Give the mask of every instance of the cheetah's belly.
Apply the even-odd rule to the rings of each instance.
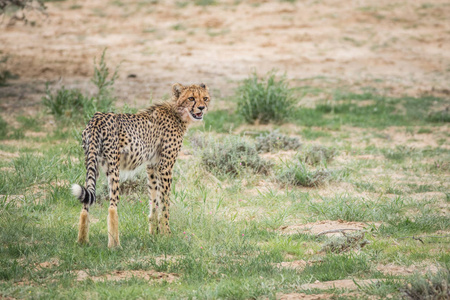
[[[159,161],[159,157],[155,151],[148,152],[146,153],[143,149],[139,149],[133,153],[128,147],[121,150],[120,163],[120,180],[126,180],[133,177],[137,174],[141,173],[148,165],[156,165]]]

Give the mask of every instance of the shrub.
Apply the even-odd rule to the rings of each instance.
[[[238,88],[236,97],[238,105],[238,113],[243,116],[247,123],[253,123],[258,120],[262,125],[272,121],[277,123],[281,123],[287,120],[290,114],[293,104],[292,90],[289,88],[285,75],[278,80],[276,79],[275,74],[270,73],[265,77],[261,79],[255,74],[244,80]]]
[[[10,12],[14,12],[17,10],[22,10],[22,17],[18,17],[14,15],[9,22],[10,24],[16,21],[22,21],[27,24],[28,20],[25,11],[36,11],[45,14],[46,7],[43,0],[0,0],[0,16],[4,14],[8,14]]]
[[[314,146],[306,148],[300,153],[300,159],[306,163],[311,164],[309,165],[325,164],[329,162],[333,159],[337,152],[335,148],[330,148],[318,145],[314,145]]]
[[[251,144],[241,138],[232,137],[222,142],[217,142],[211,141],[207,142],[208,147],[204,148],[201,153],[201,161],[204,166],[215,173],[237,175],[244,169],[250,169],[257,173],[268,174],[271,167],[270,163],[260,158],[254,145]]]
[[[7,80],[12,79],[17,79],[18,77],[19,76],[12,73],[8,70],[6,68],[6,62],[8,61],[9,57],[6,55],[0,57],[0,86],[4,86],[7,85]],[[0,54],[2,54],[2,51],[0,51]]]
[[[264,135],[262,134],[256,138],[256,147],[259,152],[275,152],[281,150],[296,150],[300,148],[301,144],[298,138],[291,138],[285,135],[281,134],[277,131],[273,131]]]
[[[316,187],[327,182],[331,180],[332,175],[331,172],[325,169],[319,170],[310,170],[303,162],[298,160],[286,162],[283,168],[282,167],[276,177],[279,182],[286,184],[307,187]]]
[[[427,119],[430,122],[438,123],[441,122],[441,123],[450,122],[450,107],[446,107],[446,108],[440,111],[433,112],[428,114]]]
[[[8,125],[6,121],[0,116],[0,140],[6,138],[8,133]]]
[[[411,282],[407,284],[403,291],[407,299],[450,299],[450,273],[448,269],[441,269],[435,274],[429,274],[425,277],[421,275],[417,274],[412,278]]]
[[[95,96],[92,97],[86,96],[78,89],[66,89],[64,86],[54,94],[51,91],[48,84],[46,88],[46,95],[42,99],[42,104],[46,107],[50,114],[54,115],[58,119],[68,118],[69,119],[82,117],[84,121],[89,120],[95,112],[99,111],[106,112],[114,110],[114,103],[116,99],[111,94],[113,85],[118,76],[118,67],[111,76],[108,68],[105,62],[105,49],[102,54],[99,64],[97,65],[94,58],[94,76],[91,81],[95,84],[98,90]]]
[[[328,241],[323,244],[321,251],[336,253],[340,253],[349,251],[353,249],[358,249],[358,250],[362,248],[366,245],[370,243],[365,237],[364,232],[346,233],[342,232],[343,236],[330,237]]]
[[[82,92],[77,89],[66,89],[64,86],[55,93],[57,94],[52,94],[48,85],[46,85],[46,96],[42,98],[42,102],[44,106],[48,109],[49,113],[53,115],[58,118],[65,117],[63,116],[69,117],[75,114],[82,112],[86,103],[91,100],[83,95]]]

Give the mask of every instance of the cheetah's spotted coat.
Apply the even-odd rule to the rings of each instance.
[[[85,187],[76,184],[72,185],[72,192],[83,204],[79,225],[78,243],[88,243],[88,224],[89,206],[95,202],[95,190],[99,165],[105,171],[108,181],[110,200],[110,205],[108,213],[108,247],[120,246],[119,237],[117,208],[119,200],[119,170],[131,171],[143,165],[147,168],[150,202],[149,230],[151,234],[158,233],[169,234],[169,197],[172,180],[172,170],[182,144],[184,135],[190,122],[202,120],[204,114],[208,108],[210,97],[207,87],[203,84],[186,86],[175,84],[172,88],[172,100],[166,103],[154,105],[139,113],[133,114],[96,113],[90,121],[82,134],[83,147],[85,152],[86,176]]]

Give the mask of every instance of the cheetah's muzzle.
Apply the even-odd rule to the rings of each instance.
[[[191,112],[192,117],[197,120],[202,120],[203,116],[203,112],[202,111],[198,113],[195,113]]]

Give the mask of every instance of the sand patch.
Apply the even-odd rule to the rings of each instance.
[[[15,203],[13,204],[17,207],[22,207],[23,203],[25,200],[25,196],[23,195],[0,195],[0,200],[5,201],[6,199],[6,204]]]
[[[304,260],[295,260],[297,261],[284,262],[278,263],[274,265],[278,268],[282,268],[293,269],[298,271],[302,271],[308,264],[309,263]]]
[[[264,159],[266,159],[271,160],[275,162],[279,162],[281,160],[283,161],[287,159],[292,159],[298,152],[299,151],[292,150],[289,150],[285,151],[278,151],[275,153],[263,153],[259,155]]]
[[[374,224],[377,228],[382,224],[379,222],[372,222],[368,223],[356,222],[348,222],[341,220],[334,221],[328,220],[319,221],[312,223],[303,224],[287,225],[281,227],[277,230],[284,234],[293,234],[302,233],[317,234],[332,230],[340,230],[344,229],[357,230],[365,230],[369,225]],[[328,236],[335,235],[340,235],[340,233],[338,232],[327,233]]]
[[[302,293],[292,293],[288,294],[278,295],[277,294],[276,299],[283,300],[301,300],[299,299],[306,300],[320,300],[329,299],[333,297],[333,295],[331,294],[320,294],[310,295]]]
[[[83,281],[89,279],[96,281],[115,281],[128,280],[132,278],[137,278],[149,281],[155,281],[153,280],[172,282],[178,279],[180,275],[173,273],[169,273],[159,272],[152,270],[138,270],[116,271],[112,273],[99,276],[90,276],[87,272],[83,270],[79,270],[76,274],[77,278],[75,279],[78,281]]]
[[[344,280],[340,280],[321,282],[317,281],[313,283],[301,285],[301,289],[331,289],[335,288],[340,289],[346,289],[353,290],[358,288],[359,287],[355,284],[355,280],[358,285],[366,285],[378,282],[380,280],[374,279],[360,280],[346,279],[342,279]]]
[[[20,156],[19,153],[16,152],[14,153],[2,151],[0,149],[0,158],[5,159],[3,158],[11,159],[18,158]]]
[[[432,265],[424,266],[425,265],[418,266],[420,265],[403,266],[392,264],[382,265],[384,264],[380,264],[376,266],[377,270],[385,274],[386,275],[412,275],[412,274],[417,272],[421,274],[432,273],[437,273],[439,269],[436,265]]]
[[[38,269],[42,269],[51,268],[55,266],[59,266],[60,263],[58,259],[57,258],[53,258],[48,261],[47,261],[40,263],[36,264],[36,266]]]

